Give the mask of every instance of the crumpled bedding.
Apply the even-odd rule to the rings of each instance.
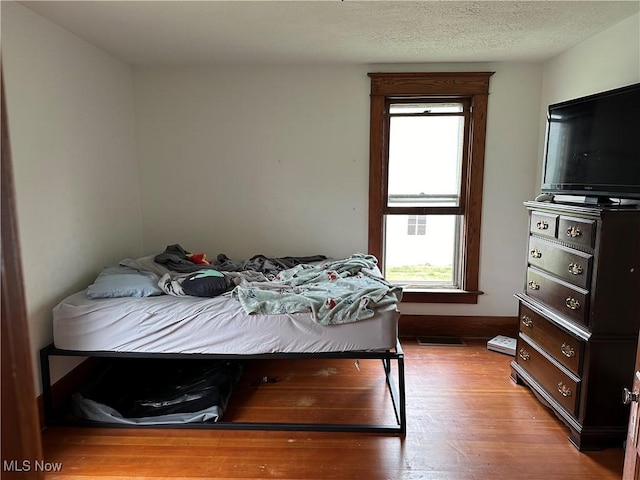
[[[159,277],[158,286],[164,293],[175,296],[213,297],[221,295],[231,295],[238,300],[246,313],[276,314],[304,313],[309,312],[316,323],[326,325],[354,322],[372,317],[375,309],[401,302],[402,288],[385,281],[380,272],[377,259],[373,256],[359,253],[342,260],[328,260],[323,256],[269,258],[262,255],[256,255],[247,260],[230,260],[225,254],[219,254],[213,264],[202,265],[189,262],[189,253],[178,244],[168,246],[163,254],[145,257],[136,260],[126,259],[119,264],[135,269],[142,274],[152,273]],[[158,263],[159,258],[165,263]]]
[[[224,254],[219,254],[213,264],[214,268],[226,272],[240,272],[247,271],[260,272],[269,275],[277,275],[280,271],[291,268],[297,265],[318,262],[328,259],[325,255],[320,255],[297,257],[292,256],[272,258],[260,254],[252,256],[249,260],[234,260],[229,258]]]
[[[286,257],[272,258],[259,254],[253,256],[247,260],[232,260],[224,254],[219,254],[214,263],[194,263],[190,252],[186,250],[179,244],[174,244],[166,247],[165,251],[153,257],[153,265],[151,269],[157,274],[158,268],[164,269],[164,273],[160,277],[158,281],[159,288],[166,294],[177,296],[213,297],[229,292],[238,284],[249,282],[260,282],[272,280],[279,272],[297,265],[326,260],[327,256],[321,255],[298,257],[290,256]],[[148,261],[137,261],[128,259],[120,263],[130,266],[143,272],[150,266]],[[205,258],[204,254],[196,254]],[[144,256],[142,260],[149,258]]]
[[[381,276],[377,267],[377,259],[372,255],[356,254],[346,259],[327,262],[316,265],[302,264],[280,272],[272,282],[247,282],[236,287],[233,291],[233,296],[237,298],[247,313],[276,314],[311,312],[313,321],[325,325],[353,322],[369,318],[374,315],[374,309],[400,302],[402,297],[402,289],[388,282]]]
[[[187,251],[179,244],[175,244],[167,246],[164,252],[155,256],[154,261],[165,266],[169,270],[174,272],[189,273],[205,269],[216,269],[206,260],[202,263],[197,263],[192,260],[191,253]],[[207,257],[203,254],[203,258]]]

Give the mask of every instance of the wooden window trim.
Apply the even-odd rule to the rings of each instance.
[[[478,296],[483,293],[479,290],[480,235],[486,131],[486,119],[489,89],[489,80],[493,72],[429,72],[403,73],[368,73],[371,80],[370,113],[370,151],[368,251],[382,260],[384,238],[383,227],[384,213],[391,213],[386,205],[386,192],[387,164],[386,157],[388,133],[385,118],[386,101],[394,98],[403,99],[430,96],[449,96],[453,98],[471,98],[471,137],[469,145],[471,161],[467,161],[467,173],[464,188],[466,207],[462,238],[463,245],[462,262],[465,266],[462,277],[462,289],[418,290],[405,290],[403,297],[404,302],[439,303],[477,303]],[[392,213],[402,213],[397,208]],[[424,214],[430,213],[425,209]]]

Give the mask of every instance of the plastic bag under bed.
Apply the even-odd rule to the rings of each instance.
[[[73,413],[82,419],[106,423],[137,424],[172,424],[220,421],[230,397],[242,374],[242,362],[218,360],[166,359],[147,359],[115,358],[108,361],[91,380],[72,396]]]

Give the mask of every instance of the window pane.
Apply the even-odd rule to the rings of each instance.
[[[394,116],[390,118],[389,147],[388,196],[387,206],[458,206],[461,184],[461,174],[464,121],[464,116]]]
[[[458,241],[461,222],[461,216],[447,215],[437,215],[419,216],[419,234],[408,234],[407,227],[409,220],[409,215],[386,215],[385,220],[385,246],[384,265],[385,277],[393,283],[419,285],[434,287],[457,287],[459,283],[458,278],[458,267],[459,253]]]
[[[407,234],[410,235],[415,235],[416,233],[416,216],[414,215],[409,215],[407,221]]]

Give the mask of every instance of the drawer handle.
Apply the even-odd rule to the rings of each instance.
[[[557,383],[557,389],[560,394],[565,397],[569,397],[572,396],[572,392],[570,388],[562,382]]]
[[[522,347],[519,351],[519,357],[525,361],[528,361],[530,358],[530,356],[528,352],[523,348]]]
[[[562,343],[561,348],[561,350],[562,354],[569,358],[571,358],[575,356],[575,350],[569,345],[565,343]]]
[[[565,304],[569,309],[574,310],[578,310],[581,306],[579,302],[574,298],[573,297],[569,297],[565,299]]]
[[[537,225],[538,230],[547,230],[549,226],[547,222],[540,220],[542,221],[537,222],[536,227]]]
[[[525,315],[523,315],[522,318],[522,322],[525,327],[531,328],[533,325],[533,321],[529,316]]]
[[[567,235],[570,237],[575,238],[581,236],[582,234],[581,230],[577,226],[573,225],[571,227],[567,229]]]
[[[638,401],[640,397],[639,393],[635,391],[630,391],[627,387],[623,388],[623,404],[627,405],[633,402],[638,402]]]
[[[535,249],[531,251],[530,254],[532,258],[540,258],[542,257],[542,253],[540,250],[536,249]]]
[[[568,270],[570,274],[575,275],[579,275],[583,273],[583,268],[580,264],[570,263],[568,266]]]
[[[528,285],[531,290],[539,290],[540,288],[540,284],[534,281],[530,281],[529,280]]]

